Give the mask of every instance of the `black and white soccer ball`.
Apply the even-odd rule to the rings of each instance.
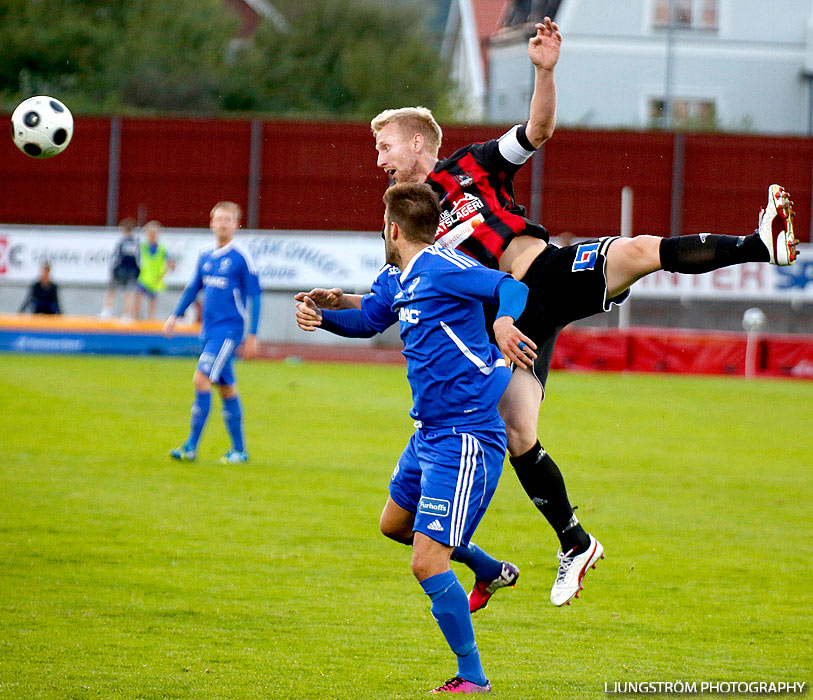
[[[11,118],[13,140],[17,147],[26,154],[35,158],[50,158],[64,151],[70,143],[73,133],[73,118],[67,107],[57,99],[47,96],[35,96],[25,100],[16,107]]]

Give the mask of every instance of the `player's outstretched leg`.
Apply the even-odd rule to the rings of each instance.
[[[170,450],[170,456],[174,459],[181,461],[194,461],[196,458],[196,453],[197,445],[209,414],[211,403],[211,395],[210,391],[202,391],[196,390],[193,405],[191,411],[190,432],[188,437],[184,444],[177,448]]]
[[[774,184],[769,187],[767,204],[760,212],[758,227],[751,236],[731,236],[708,234],[689,235],[663,239],[660,244],[660,258],[663,269],[671,272],[693,274],[700,274],[728,266],[748,262],[764,262],[784,266],[793,264],[797,255],[796,248],[797,242],[793,229],[793,205],[787,192],[779,185]]]
[[[607,297],[612,298],[626,291],[634,282],[651,273],[661,269],[674,273],[701,274],[729,266],[752,262],[765,262],[778,265],[792,265],[797,256],[797,241],[794,234],[793,204],[784,188],[775,184],[768,187],[768,202],[760,212],[758,227],[751,235],[739,236],[710,234],[706,233],[664,238],[648,235],[614,239],[607,252],[606,263]]]

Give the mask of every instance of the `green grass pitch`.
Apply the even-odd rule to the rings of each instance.
[[[376,529],[391,469],[411,431],[408,388],[402,367],[329,364],[241,363],[238,368],[251,463],[224,468],[215,462],[228,446],[216,398],[196,465],[172,463],[166,453],[186,435],[191,399],[192,359],[6,356],[0,358],[0,699],[315,699],[418,698],[455,673],[455,663],[429,612],[429,604],[409,570],[409,550],[385,539]],[[802,681],[811,680],[813,382],[752,381],[730,378],[554,373],[542,414],[542,442],[561,465],[582,522],[604,543],[608,557],[587,577],[582,599],[560,610],[548,603],[558,547],[550,529],[526,498],[509,466],[474,541],[522,568],[517,588],[499,592],[473,622],[494,699],[603,698],[606,683],[637,681]],[[472,581],[467,569],[454,565],[467,591]]]

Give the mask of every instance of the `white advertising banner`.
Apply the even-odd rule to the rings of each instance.
[[[334,287],[360,291],[368,290],[384,260],[383,242],[378,234],[296,231],[267,232],[239,231],[235,240],[251,252],[264,288],[271,290],[304,290],[315,286]],[[46,259],[52,264],[52,278],[59,284],[106,285],[109,279],[112,254],[120,235],[116,229],[101,228],[0,226],[0,282],[31,283],[39,274],[39,264]],[[659,271],[640,280],[633,287],[633,298],[732,300],[813,301],[813,245],[799,245],[800,257],[793,266],[783,267],[754,263],[729,267],[701,275],[680,275]],[[176,268],[165,278],[168,285],[182,288],[191,277],[199,250],[212,243],[213,235],[209,231],[164,229],[160,239],[176,262]]]
[[[239,231],[235,241],[251,253],[264,289],[301,290],[317,286],[337,286],[351,290],[367,290],[384,262],[384,245],[379,235],[358,233],[304,232],[268,232]],[[30,282],[38,277],[41,262],[48,260],[52,267],[52,278],[59,284],[106,285],[109,280],[113,252],[120,235],[116,229],[96,229],[68,227],[21,227],[0,225],[0,282]],[[213,234],[207,231],[163,229],[159,239],[167,248],[176,265],[175,269],[167,274],[166,281],[169,286],[183,287],[193,273],[199,251],[213,242]]]

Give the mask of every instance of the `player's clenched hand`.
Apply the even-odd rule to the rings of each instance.
[[[258,348],[256,335],[248,335],[245,339],[242,345],[241,356],[244,360],[254,359],[257,355],[257,348]]]
[[[535,351],[537,347],[533,341],[518,330],[514,325],[514,319],[509,316],[501,316],[495,320],[493,326],[496,340],[501,351],[509,362],[513,363],[520,367],[528,369],[532,367],[533,361],[537,356]]]
[[[176,316],[171,314],[167,319],[163,327],[163,332],[166,337],[171,337],[173,334],[174,328],[176,321]]]
[[[321,326],[322,316],[322,312],[319,307],[309,295],[303,293],[302,298],[296,305],[296,317],[299,328],[304,331],[314,331]],[[297,298],[301,295],[297,294]]]
[[[296,302],[303,302],[306,298],[310,298],[319,308],[337,310],[341,309],[344,295],[340,288],[334,288],[329,290],[320,288],[316,288],[308,292],[301,292],[295,295]]]
[[[562,41],[562,36],[556,23],[551,21],[550,17],[545,17],[543,22],[535,25],[537,31],[536,35],[529,40],[528,53],[533,64],[539,68],[550,70],[554,68],[558,60]]]

